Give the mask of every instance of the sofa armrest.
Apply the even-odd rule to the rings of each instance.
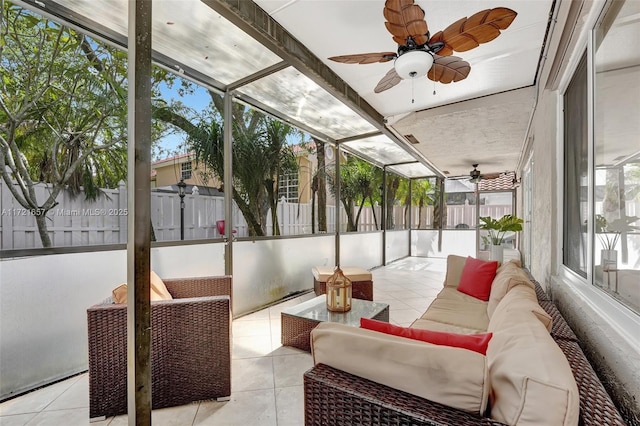
[[[162,279],[173,298],[183,298],[227,295],[232,297],[232,280],[231,276],[210,276],[206,277],[172,278]]]
[[[324,364],[357,376],[439,403],[478,415],[483,414],[486,408],[489,390],[486,358],[481,354],[465,349],[430,344],[424,342],[334,323],[322,323],[311,332],[311,341],[314,364]]]
[[[467,426],[497,426],[502,424],[486,417],[481,417],[394,389],[322,364],[318,364],[304,374],[305,426],[347,426],[372,424],[381,425],[385,424],[423,426],[444,425]]]

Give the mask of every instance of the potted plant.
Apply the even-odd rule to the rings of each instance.
[[[502,244],[507,233],[512,232],[518,232],[522,230],[523,219],[519,218],[514,215],[509,214],[502,216],[499,220],[488,216],[479,218],[480,222],[480,229],[487,230],[489,235],[488,239],[490,243],[491,251],[491,260],[497,260],[502,263],[503,257],[503,249]]]
[[[622,233],[624,233],[639,229],[640,227],[630,225],[640,219],[636,216],[626,216],[608,222],[604,215],[598,214],[595,217],[595,231],[602,245],[601,254],[601,265],[604,271],[617,269],[617,252],[616,247]]]

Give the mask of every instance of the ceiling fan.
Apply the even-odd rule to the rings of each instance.
[[[423,9],[411,0],[386,0],[383,12],[386,19],[385,26],[398,46],[397,52],[368,53],[337,56],[327,58],[333,61],[351,64],[359,64],[382,63],[394,60],[394,66],[380,81],[374,89],[376,94],[394,87],[403,79],[414,79],[425,75],[431,80],[446,84],[466,79],[471,69],[469,63],[456,56],[451,56],[453,52],[465,52],[494,39],[500,35],[500,31],[508,28],[517,15],[516,11],[501,7],[480,11],[469,17],[463,18],[450,25],[444,30],[430,36]]]
[[[481,173],[477,168],[479,164],[473,164],[473,169],[469,173],[470,182],[475,183],[479,182],[482,179],[495,179],[501,176],[502,173],[481,174]]]

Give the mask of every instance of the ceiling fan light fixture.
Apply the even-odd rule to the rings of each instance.
[[[430,53],[422,50],[412,50],[404,53],[395,59],[394,66],[397,74],[403,79],[409,79],[422,77],[426,75],[433,65],[434,59]]]

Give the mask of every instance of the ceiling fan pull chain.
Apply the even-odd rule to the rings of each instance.
[[[415,79],[412,78],[411,81],[412,89],[411,87],[412,95],[412,105],[415,101],[414,96],[414,89]]]
[[[432,69],[434,70],[433,73],[433,88],[434,88],[433,93],[434,97],[436,95],[436,91],[435,86],[436,88],[435,73],[435,66],[433,66]]]

